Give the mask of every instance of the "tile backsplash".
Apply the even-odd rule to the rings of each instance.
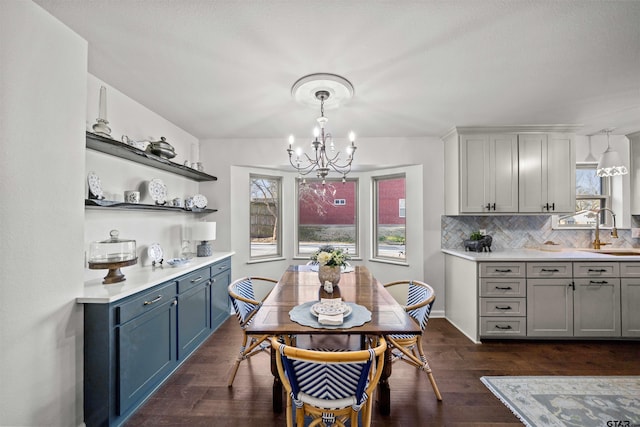
[[[589,247],[594,238],[594,229],[582,230],[564,230],[552,229],[552,217],[547,215],[511,216],[441,216],[441,248],[446,249],[464,249],[463,240],[468,239],[471,233],[480,229],[487,229],[487,234],[493,236],[492,249],[499,249],[537,247],[547,241],[551,241],[565,247]],[[632,238],[630,229],[618,229],[619,239],[610,238],[609,231],[605,229],[601,231],[601,240],[605,242],[611,242],[611,247],[640,247],[640,239]],[[632,227],[640,227],[640,216],[633,216],[631,221]]]

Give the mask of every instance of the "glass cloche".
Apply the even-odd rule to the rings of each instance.
[[[117,283],[125,280],[125,277],[120,270],[121,267],[130,266],[137,263],[136,248],[136,240],[120,239],[118,230],[111,230],[109,239],[101,241],[95,241],[90,244],[89,259],[88,263],[90,269],[108,269],[109,271],[103,282],[105,284]]]

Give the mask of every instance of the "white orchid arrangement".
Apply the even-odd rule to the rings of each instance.
[[[317,261],[320,265],[335,266],[343,266],[347,265],[347,260],[350,259],[349,255],[341,249],[337,249],[330,245],[326,245],[319,248],[311,257],[312,260]]]

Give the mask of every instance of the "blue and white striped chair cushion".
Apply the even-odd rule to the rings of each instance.
[[[238,300],[234,298],[231,298],[236,314],[241,322],[245,322],[249,314],[253,312],[260,305],[253,304]],[[238,283],[235,288],[236,293],[241,296],[245,298],[255,300],[253,284],[250,278],[249,278]]]
[[[409,287],[407,305],[409,306],[417,304],[426,300],[431,297],[430,293],[427,288],[413,284],[413,282],[410,282]],[[423,331],[427,324],[433,303],[431,303],[417,309],[408,311],[408,314],[417,321]]]
[[[296,400],[307,401],[317,406],[320,401],[326,401],[319,407],[332,408],[360,405],[366,401],[368,397],[364,392],[368,383],[368,376],[375,353],[370,349],[370,358],[367,362],[335,363],[311,362],[289,358],[281,354],[284,368],[292,388],[292,397]]]

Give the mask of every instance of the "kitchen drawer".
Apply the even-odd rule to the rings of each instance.
[[[640,262],[621,262],[619,266],[620,270],[620,277],[624,278],[633,277],[640,277]]]
[[[480,336],[487,338],[526,337],[526,317],[480,317]]]
[[[214,276],[224,271],[232,269],[231,268],[231,260],[229,259],[224,259],[226,260],[219,261],[211,265],[211,276]]]
[[[175,298],[176,292],[176,282],[171,282],[159,286],[143,293],[115,308],[117,312],[116,322],[122,324],[167,302]]]
[[[570,278],[573,276],[572,263],[570,262],[529,262],[527,265],[527,278]]]
[[[526,279],[522,278],[484,278],[480,280],[480,297],[526,297]]]
[[[187,291],[195,286],[204,284],[210,279],[211,275],[211,271],[209,266],[194,271],[178,279],[178,292],[182,293]]]
[[[480,271],[479,273],[480,277],[525,277],[525,262],[492,262],[490,263],[480,263]]]
[[[526,316],[526,298],[480,298],[480,316],[509,316],[513,317],[522,316]]]
[[[574,277],[620,277],[619,265],[617,262],[574,262]]]

